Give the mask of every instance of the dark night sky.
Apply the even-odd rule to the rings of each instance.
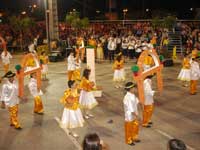
[[[153,9],[161,8],[163,9],[167,9],[171,11],[176,11],[183,12],[191,7],[198,8],[200,8],[200,0],[150,0],[114,0],[112,1],[116,1],[116,5],[117,7],[116,11],[121,12],[123,8],[128,8],[130,12],[131,11],[136,10],[142,10],[142,9],[144,5],[144,9],[148,8]],[[6,9],[13,12],[14,11],[18,12],[22,11],[22,10],[35,2],[42,3],[43,0],[0,0],[0,9],[6,10],[4,9]],[[81,12],[83,11],[83,5],[82,5],[84,0],[58,0],[59,14],[61,14],[65,13],[70,10],[70,9],[75,8]],[[93,13],[98,9],[102,12],[108,11],[108,7],[105,7],[106,3],[108,3],[108,0],[85,0],[88,1],[88,8],[87,6],[88,14],[86,15],[90,15]]]

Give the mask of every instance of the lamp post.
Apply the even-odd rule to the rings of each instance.
[[[128,11],[127,7],[126,9],[123,9],[123,28],[125,23],[126,17],[126,15]]]
[[[48,0],[44,0],[45,11],[45,15],[46,27],[46,34],[47,38],[48,50],[51,51],[50,42],[49,26],[49,13],[50,13],[48,4]]]

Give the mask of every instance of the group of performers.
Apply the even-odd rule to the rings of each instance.
[[[79,127],[83,127],[84,123],[84,119],[88,119],[94,117],[90,112],[98,103],[94,96],[93,91],[95,88],[95,83],[89,80],[91,72],[89,68],[84,69],[83,73],[81,78],[81,62],[84,56],[84,52],[82,43],[82,39],[80,37],[78,44],[78,46],[75,52],[71,51],[67,59],[68,65],[68,86],[60,100],[64,107],[63,113],[61,119],[61,124],[63,128],[73,129]],[[137,89],[136,88],[136,84],[132,82],[127,82],[124,87],[123,83],[125,80],[125,71],[123,55],[119,53],[116,58],[113,65],[114,74],[113,75],[113,79],[116,88],[122,88],[123,86],[126,91],[123,101],[125,117],[125,140],[126,144],[133,145],[140,142],[139,135],[139,127],[140,121],[138,107],[142,106],[142,127],[149,128],[153,125],[152,120],[151,120],[154,108],[154,99],[153,99],[155,92],[152,88],[152,79],[153,75],[147,76],[144,80],[143,84],[145,101],[142,105],[140,105],[139,101],[135,94]],[[18,120],[18,112],[19,102],[18,91],[18,87],[17,83],[15,79],[15,73],[9,71],[9,64],[12,57],[10,53],[5,49],[1,55],[4,66],[5,73],[4,78],[8,79],[6,83],[2,85],[1,101],[7,106],[10,116],[10,126],[12,126],[16,129],[20,129],[22,128]],[[191,59],[186,55],[183,61],[183,67],[177,79],[184,80],[184,86],[186,81],[190,81],[190,94],[196,94],[197,90],[197,81],[200,77],[200,72],[199,65],[197,61],[198,57],[194,51]],[[43,114],[44,110],[41,95],[42,97],[43,93],[40,88],[39,90],[37,85],[36,74],[32,72],[28,86],[30,92],[34,99],[34,113],[39,114]],[[42,70],[43,78],[47,79],[45,78],[48,71],[48,58],[43,51],[38,58],[42,66]],[[144,71],[149,69],[154,64],[153,60],[151,56],[146,56],[144,64]],[[79,136],[71,131],[69,132],[75,137]]]
[[[183,86],[188,87],[189,85],[189,81],[190,83],[190,93],[191,95],[195,95],[197,92],[197,81],[199,80],[200,76],[200,69],[198,61],[199,59],[198,55],[198,51],[197,50],[193,50],[190,56],[190,53],[189,55],[187,54],[185,55],[183,60],[182,65],[183,66],[178,76],[178,79],[182,81],[183,81]]]

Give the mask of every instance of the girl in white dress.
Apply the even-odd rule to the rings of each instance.
[[[189,85],[190,77],[190,65],[191,67],[189,57],[185,55],[184,60],[183,58],[182,66],[183,66],[178,76],[178,79],[182,81],[183,81],[183,86],[187,87]]]
[[[119,53],[113,65],[114,73],[113,80],[115,83],[115,87],[118,88],[122,87],[122,83],[121,82],[125,81],[125,77],[124,64],[124,60],[122,58],[121,52],[120,55]]]
[[[93,117],[93,115],[89,113],[89,109],[90,110],[96,106],[97,104],[98,106],[98,104],[93,94],[92,89],[93,89],[95,84],[93,82],[89,81],[89,78],[91,71],[90,69],[85,69],[83,73],[83,77],[80,83],[81,93],[80,92],[80,97],[79,101],[81,106],[84,110],[84,117],[87,119],[91,117]]]
[[[62,127],[64,128],[68,128],[70,129],[79,127],[83,127],[84,120],[80,109],[79,106],[79,97],[77,85],[74,80],[70,80],[69,82],[68,80],[68,85],[69,89],[66,90],[63,97],[61,98],[60,102],[65,106],[62,117],[61,122]],[[78,137],[78,135],[74,133],[71,134],[75,137]]]

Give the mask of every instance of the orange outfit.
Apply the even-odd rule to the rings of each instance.
[[[44,109],[43,111],[43,106],[42,101],[40,96],[36,96],[35,98],[34,96],[34,112],[37,113],[43,113]]]
[[[197,91],[197,80],[191,80],[190,83],[190,94],[195,94]]]
[[[195,49],[193,50],[192,51],[192,58],[196,58],[198,55],[198,51],[199,50]]]
[[[113,65],[113,69],[115,70],[119,70],[123,68],[124,68],[124,61],[122,60],[120,60],[120,62],[116,60]]]
[[[6,74],[9,70],[9,64],[5,64],[3,65],[4,69],[4,71]]]
[[[79,97],[78,90],[76,90],[72,91],[71,89],[67,89],[64,94],[65,95],[61,98],[60,102],[65,105],[66,108],[72,110],[77,110],[79,107]]]
[[[151,119],[153,112],[154,107],[153,104],[151,105],[144,105],[143,116],[143,124],[141,125],[145,126],[149,125],[148,124],[151,120]]]
[[[94,87],[94,83],[89,81],[89,80],[84,77],[83,77],[80,83],[80,88],[88,92],[91,91],[92,91],[93,87]]]
[[[131,144],[133,142],[138,139],[139,128],[139,124],[138,120],[134,120],[130,122],[125,122],[125,141],[127,144]]]
[[[14,105],[16,106],[8,107],[8,110],[10,114],[10,124],[11,126],[15,126],[15,128],[19,128],[20,126],[18,119],[18,105]]]
[[[152,57],[148,55],[148,56],[145,57],[144,62],[145,65],[153,65],[154,64],[153,59]]]
[[[182,63],[183,67],[183,69],[190,69],[190,63],[188,58],[184,58]]]

